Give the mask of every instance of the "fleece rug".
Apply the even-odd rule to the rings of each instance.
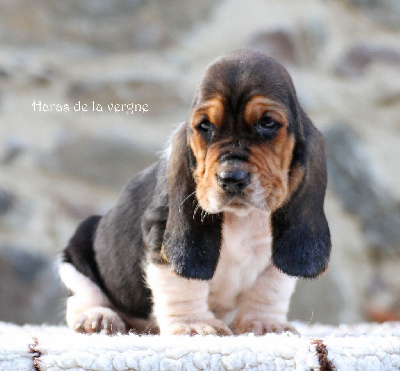
[[[78,334],[63,326],[19,326],[0,322],[0,370],[163,370],[347,370],[400,370],[400,323],[344,325],[336,327],[294,323],[301,335],[285,334],[269,334],[259,337],[250,334],[246,335],[226,337],[208,336],[139,336],[134,334],[113,336]]]

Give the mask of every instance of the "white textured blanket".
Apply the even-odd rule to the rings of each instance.
[[[0,370],[167,370],[282,370],[400,370],[400,323],[387,323],[382,325],[370,324],[334,327],[318,325],[309,326],[302,324],[295,324],[301,335],[284,334],[280,335],[270,334],[260,337],[250,335],[233,337],[197,336],[192,337],[176,336],[171,337],[126,335],[116,336],[77,334],[64,327],[38,326],[18,326],[0,322]]]

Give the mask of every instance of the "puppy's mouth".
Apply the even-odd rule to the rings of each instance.
[[[246,210],[250,208],[254,208],[256,206],[251,203],[251,197],[245,192],[240,192],[236,194],[229,194],[225,193],[219,195],[219,209],[222,211],[229,211],[238,212]]]
[[[225,205],[226,207],[242,209],[247,207],[251,206],[249,202],[247,200],[244,194],[240,195],[235,195],[230,197],[229,199],[225,200]]]
[[[229,201],[226,205],[227,206],[237,208],[242,208],[246,206],[246,204],[243,200],[239,199],[236,197],[235,197]]]
[[[229,194],[226,192],[221,192],[220,188],[215,189],[211,188],[205,197],[202,197],[198,199],[202,209],[211,214],[218,213],[225,211],[235,211],[244,210],[252,206],[250,201],[244,192],[242,192],[239,194]]]

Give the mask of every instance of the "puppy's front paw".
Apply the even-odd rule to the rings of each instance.
[[[73,328],[76,332],[83,333],[103,333],[109,335],[119,333],[126,333],[126,328],[125,324],[119,316],[119,315],[109,308],[103,307],[93,307],[83,312],[77,317],[75,322]]]
[[[212,335],[227,336],[233,334],[225,323],[219,320],[215,319],[210,320],[195,322],[183,322],[175,323],[169,326],[168,331],[170,334],[177,335]]]
[[[232,327],[235,334],[240,335],[238,334],[253,333],[259,336],[263,335],[267,333],[279,333],[290,332],[296,335],[299,335],[298,331],[294,327],[287,323],[282,323],[270,321],[262,319],[251,319],[245,320],[235,320]]]

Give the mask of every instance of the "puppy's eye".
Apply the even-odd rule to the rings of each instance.
[[[270,116],[266,115],[261,118],[260,119],[256,124],[255,126],[256,130],[261,137],[263,137],[263,139],[267,139],[273,136],[277,130],[280,126],[280,124],[272,118]]]
[[[212,123],[209,120],[205,119],[200,122],[197,127],[199,131],[206,133],[208,133],[212,131],[214,127]]]
[[[274,120],[268,116],[264,116],[258,121],[257,126],[264,130],[271,130],[275,129],[278,125],[278,123]]]

